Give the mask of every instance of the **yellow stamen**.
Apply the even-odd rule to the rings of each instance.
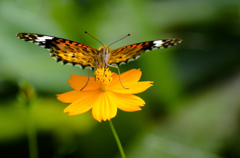
[[[106,91],[108,86],[108,84],[111,80],[112,82],[112,75],[113,73],[108,69],[110,68],[101,67],[103,68],[99,67],[94,73],[96,77],[96,82],[100,85],[100,89],[103,91]]]

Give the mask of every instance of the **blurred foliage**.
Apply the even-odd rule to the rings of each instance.
[[[107,45],[129,33],[131,36],[113,45],[111,49],[130,44],[144,41],[167,38],[180,38],[184,41],[179,45],[167,49],[151,51],[144,54],[137,60],[120,67],[122,72],[134,68],[141,68],[143,75],[141,80],[154,81],[154,86],[145,92],[139,95],[147,102],[142,111],[131,113],[119,111],[113,122],[125,149],[127,157],[136,158],[147,157],[156,158],[160,157],[169,158],[233,158],[240,157],[240,128],[239,123],[240,117],[240,54],[239,50],[240,36],[240,1],[234,0],[179,0],[124,0],[120,1],[112,0],[95,1],[91,0],[0,0],[0,153],[1,157],[28,157],[27,124],[26,108],[17,99],[17,95],[21,89],[19,81],[24,80],[35,88],[38,98],[34,101],[31,113],[34,118],[37,131],[39,151],[39,157],[49,158],[106,157],[120,157],[117,146],[107,122],[99,123],[92,118],[91,112],[75,116],[69,116],[62,111],[69,104],[63,104],[57,100],[55,95],[71,90],[68,84],[69,74],[87,75],[87,70],[82,70],[77,67],[63,66],[49,57],[47,50],[30,43],[25,42],[16,38],[16,33],[23,32],[46,34],[73,40],[97,48],[102,45],[84,33],[85,30]]]

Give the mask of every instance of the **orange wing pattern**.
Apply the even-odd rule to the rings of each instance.
[[[166,39],[151,41],[143,42],[130,45],[118,48],[111,51],[109,59],[108,64],[113,65],[119,65],[124,64],[130,61],[135,60],[142,55],[142,53],[153,50],[157,49],[166,48],[173,46],[180,43],[183,40],[179,39],[174,39],[169,38],[171,39]]]
[[[57,62],[61,62],[64,64],[70,64],[74,66],[80,66],[81,68],[85,68],[89,67],[90,68],[94,68],[96,65],[96,60],[98,56],[99,52],[98,50],[92,47],[79,43],[69,40],[52,36],[38,34],[24,33],[18,33],[17,35],[19,38],[24,40],[30,42],[34,43],[49,50],[51,55],[51,57],[56,58]]]
[[[143,42],[130,45],[118,48],[111,51],[107,46],[103,46],[98,50],[92,47],[79,43],[69,40],[52,36],[44,35],[40,34],[22,33],[18,33],[17,36],[21,39],[30,42],[34,43],[49,50],[52,58],[56,58],[57,62],[61,62],[64,64],[70,64],[74,66],[78,66],[82,68],[88,68],[92,69],[106,64],[113,65],[119,65],[124,64],[130,61],[135,60],[142,55],[142,53],[156,49],[165,48],[178,44],[183,40],[174,38]]]

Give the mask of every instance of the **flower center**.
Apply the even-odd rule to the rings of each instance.
[[[99,67],[94,73],[96,77],[96,82],[100,85],[100,89],[103,91],[106,91],[108,86],[108,84],[111,80],[112,82],[112,75],[113,73],[108,69],[110,68],[101,67],[103,68]]]

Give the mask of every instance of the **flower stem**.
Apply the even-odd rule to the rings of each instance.
[[[111,120],[109,120],[110,127],[113,133],[115,139],[117,143],[119,150],[121,154],[122,158],[126,158],[124,151],[121,144],[120,140],[114,127]]]
[[[26,114],[27,132],[29,151],[29,158],[38,158],[38,151],[37,138],[36,129],[34,123],[34,118],[32,112],[33,106],[33,102],[35,98],[36,100],[36,94],[34,88],[27,83],[27,82],[23,80],[19,82],[19,86],[20,90],[18,95],[17,97],[19,101],[24,107],[26,110]]]
[[[36,128],[35,129],[33,118],[31,112],[31,107],[29,107],[27,108],[28,112],[27,110],[28,114],[28,118],[27,133],[29,144],[29,157],[32,158],[38,158],[38,147],[37,143]]]

